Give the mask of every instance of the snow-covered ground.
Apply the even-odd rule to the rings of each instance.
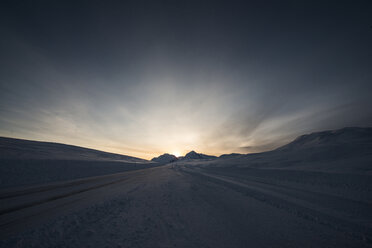
[[[96,150],[75,146],[56,143],[34,141],[0,137],[0,190],[5,188],[54,182],[109,174],[138,169],[149,168],[157,165],[157,164],[146,160],[129,156],[104,152]]]
[[[87,181],[56,185],[43,188],[21,189],[14,191],[1,192],[0,224],[2,228],[1,247],[248,247],[370,247],[372,238],[371,190],[371,178],[366,178],[360,185],[367,184],[368,188],[361,188],[355,185],[351,187],[342,183],[342,176],[336,184],[318,183],[316,175],[300,177],[292,179],[294,175],[283,170],[279,176],[272,170],[254,171],[224,171],[225,168],[208,168],[174,164],[149,169],[127,172],[111,176],[100,177]],[[326,180],[327,174],[321,180]]]
[[[143,163],[148,161],[146,160],[125,155],[111,153],[87,148],[77,146],[58,143],[27,140],[10,138],[4,137],[0,137],[0,159],[8,159],[47,160],[73,160],[96,161],[106,161],[137,162]]]
[[[335,132],[326,132],[299,138],[290,145],[271,152],[249,155],[224,156],[218,159],[184,160],[161,166],[63,182],[4,189],[0,191],[0,247],[277,247],[372,247],[372,187],[370,130],[349,129]]]
[[[92,161],[70,160],[0,160],[0,189],[29,185],[34,185],[59,181],[71,180],[88,177],[104,175],[121,172],[152,167],[157,166],[157,164],[148,162],[144,163],[132,163],[116,161]]]

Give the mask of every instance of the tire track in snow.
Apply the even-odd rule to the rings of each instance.
[[[279,189],[265,187],[265,183],[251,182],[246,181],[244,182],[239,181],[234,178],[212,174],[184,167],[179,169],[186,173],[199,177],[242,193],[248,196],[277,208],[282,209],[301,218],[319,223],[358,239],[360,239],[372,245],[372,228],[361,224],[352,220],[331,213],[321,206],[317,206],[306,201],[294,197],[281,191],[280,192],[281,186],[275,185]]]

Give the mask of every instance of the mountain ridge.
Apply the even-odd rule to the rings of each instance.
[[[0,159],[38,159],[53,160],[51,159],[60,160],[89,160],[112,161],[139,162],[148,162],[148,160],[131,156],[107,152],[89,148],[54,142],[37,141],[6,137],[0,137]]]
[[[217,158],[216,156],[203,154],[204,153],[198,153],[193,150],[191,151],[185,155],[183,159],[210,159]]]
[[[290,150],[305,149],[314,147],[327,146],[346,145],[351,143],[355,144],[372,143],[372,127],[345,127],[345,128],[315,132],[299,136],[293,140],[293,141],[272,151],[281,151]]]
[[[169,163],[177,161],[179,159],[176,156],[168,153],[165,153],[157,157],[152,158],[151,161],[161,163]]]

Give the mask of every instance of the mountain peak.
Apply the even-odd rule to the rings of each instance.
[[[175,156],[171,154],[166,153],[157,157],[155,157],[152,159],[150,160],[152,161],[160,163],[170,163],[178,160],[179,159]]]
[[[184,158],[185,159],[209,159],[216,158],[216,156],[207,155],[200,153],[198,153],[194,151],[191,151],[185,155]]]
[[[189,152],[184,156],[191,155],[193,155],[200,154],[198,153],[193,150]]]

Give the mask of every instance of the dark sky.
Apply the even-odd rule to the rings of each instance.
[[[203,153],[218,154],[234,152],[247,153],[272,149],[304,133],[348,126],[372,126],[372,1],[117,1],[0,1],[0,135],[5,136],[68,143],[147,158],[166,152],[179,154],[194,149]]]

